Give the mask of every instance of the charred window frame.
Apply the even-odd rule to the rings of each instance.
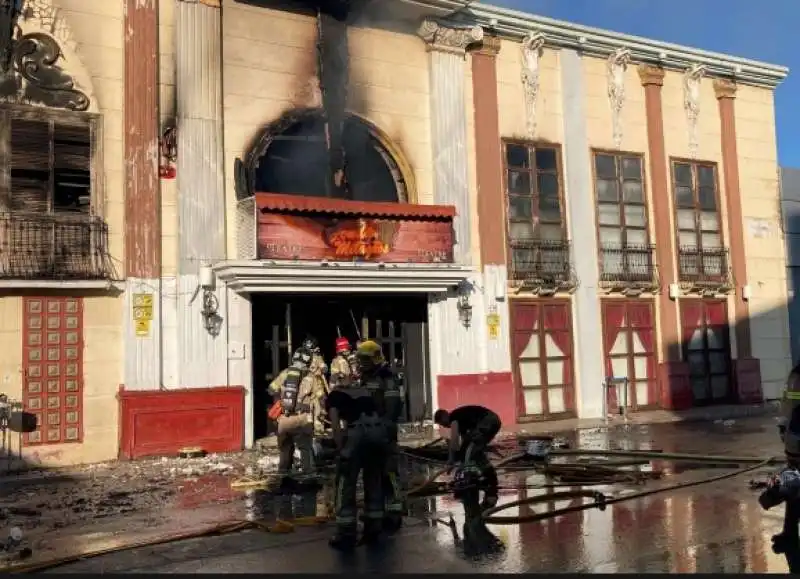
[[[720,252],[723,248],[723,242],[719,201],[717,164],[674,159],[672,163],[672,178],[678,248],[701,253],[706,252]]]
[[[103,198],[100,185],[100,140],[101,124],[99,115],[16,106],[0,107],[0,211],[13,214],[78,220],[103,215]]]
[[[540,145],[506,141],[504,145],[505,184],[507,203],[507,228],[509,241],[512,246],[516,242],[550,242],[557,243],[565,241],[565,228],[563,206],[560,148],[553,145]]]

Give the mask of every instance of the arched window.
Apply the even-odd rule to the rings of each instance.
[[[312,109],[289,113],[267,127],[245,161],[249,191],[323,197],[329,195],[327,184],[330,173],[328,162],[324,117],[321,110]],[[406,176],[376,128],[357,115],[347,115],[344,125],[343,138],[349,199],[365,202],[408,202],[408,188]]]

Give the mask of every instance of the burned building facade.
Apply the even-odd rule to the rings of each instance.
[[[2,3],[0,113],[3,198],[0,265],[3,320],[0,362],[5,390],[38,416],[37,432],[25,434],[23,451],[31,459],[52,465],[174,452],[198,445],[210,452],[248,447],[268,432],[266,387],[306,336],[314,335],[329,359],[337,337],[377,340],[405,380],[406,420],[423,421],[437,408],[477,402],[495,409],[505,422],[598,416],[623,403],[632,411],[775,398],[789,366],[784,250],[779,222],[773,90],[787,74],[783,68],[544,19],[479,4],[444,0],[327,2],[254,0],[27,0]],[[623,389],[605,388],[607,377],[626,378]]]

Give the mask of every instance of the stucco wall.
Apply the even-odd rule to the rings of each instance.
[[[175,122],[175,23],[176,0],[159,0],[159,99],[161,131]],[[161,179],[162,255],[162,275],[166,277],[175,277],[177,270],[178,244],[177,179]]]
[[[500,137],[525,139],[526,117],[525,95],[522,80],[522,48],[519,42],[503,40],[497,59],[499,117]],[[559,54],[557,50],[544,49],[540,58],[539,89],[536,104],[536,140],[563,144],[563,126],[560,81]]]
[[[109,228],[111,258],[120,274],[123,254],[123,224],[124,220],[122,103],[123,99],[123,0],[52,0],[67,27],[72,46],[67,54],[73,58],[71,66],[84,69],[93,90],[93,109],[102,114],[103,186],[105,215]],[[122,300],[118,296],[84,298],[84,393],[83,401],[84,443],[40,446],[24,451],[28,459],[47,465],[102,461],[116,457],[118,424],[116,394],[121,381],[122,359]],[[16,399],[22,398],[22,298],[14,296],[0,298],[0,314],[4,321],[0,336],[0,389]]]
[[[313,17],[246,5],[227,0],[223,4],[223,56],[226,188],[228,204],[228,254],[235,255],[235,203],[233,165],[236,158],[242,156],[260,129],[292,107],[308,105],[311,79],[316,75],[316,23]],[[364,28],[350,28],[349,35],[351,81],[349,106],[351,111],[361,115],[381,129],[401,149],[413,169],[419,203],[431,203],[433,187],[428,83],[428,56],[423,42],[417,36]],[[471,172],[471,191],[475,192],[474,161]],[[474,136],[470,148],[474,159]],[[471,97],[467,107],[471,111]]]
[[[781,226],[774,102],[773,90],[739,85],[735,102],[737,144],[744,223],[741,230],[733,233],[744,235],[748,278],[753,293],[750,305],[753,355],[761,360],[761,371],[764,387],[764,393],[767,398],[776,398],[780,396],[791,362],[787,306],[786,257],[783,230]]]

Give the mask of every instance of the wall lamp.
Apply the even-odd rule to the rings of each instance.
[[[199,284],[202,291],[202,305],[201,312],[204,327],[209,334],[213,336],[218,336],[220,332],[222,319],[218,314],[219,306],[218,300],[213,290],[215,285],[214,280],[214,274],[211,266],[200,266],[199,273]]]
[[[458,298],[457,305],[459,319],[465,328],[470,328],[472,317],[472,305],[470,304],[469,297],[466,293],[462,293]]]

